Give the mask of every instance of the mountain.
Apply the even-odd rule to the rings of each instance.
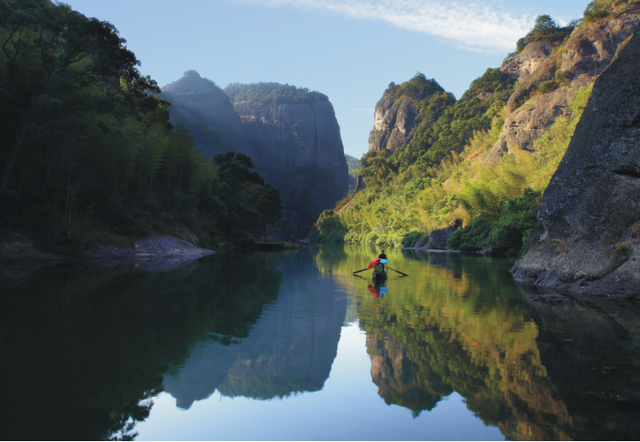
[[[526,253],[513,269],[516,280],[588,294],[636,295],[640,274],[633,265],[637,254],[636,236],[640,235],[638,178],[640,174],[636,141],[639,117],[637,68],[638,48],[635,35],[640,27],[637,1],[597,1],[591,3],[581,19],[561,28],[548,16],[539,16],[533,29],[518,42],[516,53],[509,54],[500,68],[489,69],[457,100],[421,74],[400,85],[391,84],[378,103],[368,153],[363,157],[356,192],[317,220],[311,239],[317,241],[413,246],[429,234],[446,232],[448,249],[501,255]],[[416,89],[431,87],[432,93],[415,93]]]
[[[584,24],[575,30],[562,46],[562,50],[554,50],[554,43],[541,41],[531,43],[517,56],[503,65],[501,70],[520,83],[507,102],[507,116],[501,134],[489,157],[494,162],[505,152],[510,152],[510,146],[517,146],[522,149],[531,151],[535,150],[534,144],[551,126],[560,117],[571,119],[574,113],[571,106],[579,89],[590,86],[600,74],[604,71],[615,56],[617,47],[638,29],[638,19],[630,13],[619,16]]]
[[[637,73],[640,68],[640,35],[633,34],[620,45],[612,62],[595,82],[591,98],[564,157],[542,199],[537,215],[537,222],[528,239],[527,252],[512,270],[517,280],[580,293],[607,295],[637,295],[640,285],[640,272],[635,261],[640,253],[638,238],[640,234],[640,144],[638,140],[640,124],[640,82]]]
[[[206,156],[210,156],[230,150],[251,155],[248,140],[239,117],[234,110],[231,102],[223,90],[210,80],[203,78],[194,70],[189,70],[178,80],[162,88],[163,96],[171,102],[170,115],[170,122],[174,124],[183,122],[195,141],[195,149]]]
[[[175,124],[182,122],[190,131],[196,142],[195,148],[206,156],[230,150],[250,155],[257,171],[279,190],[285,206],[285,217],[290,219],[292,225],[310,225],[317,217],[321,211],[330,208],[348,192],[348,172],[339,126],[332,106],[326,95],[303,88],[273,83],[262,83],[246,85],[232,84],[223,90],[194,71],[187,71],[181,79],[164,87],[163,94],[171,103],[171,121]]]
[[[407,143],[413,138],[412,134],[422,103],[439,97],[442,95],[453,100],[452,96],[448,96],[442,87],[434,79],[428,80],[422,74],[418,74],[414,79],[401,85],[390,84],[388,88],[376,105],[374,116],[374,129],[370,132],[369,143],[369,151],[377,152],[386,149],[393,152]]]

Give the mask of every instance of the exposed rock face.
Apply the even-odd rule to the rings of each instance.
[[[322,210],[332,208],[336,202],[348,193],[348,170],[338,124],[331,102],[320,100],[303,104],[279,104],[271,102],[241,101],[233,104],[223,90],[194,71],[188,71],[181,79],[163,88],[163,92],[172,104],[172,123],[187,120],[191,122],[191,133],[194,137],[196,150],[209,155],[231,150],[249,155],[252,159],[258,172],[279,189],[287,208],[303,214],[303,222],[313,222]]]
[[[24,235],[16,234],[7,234],[5,235],[0,232],[0,262],[36,262],[59,261],[65,258],[49,253],[42,252],[35,247],[33,240]]]
[[[511,60],[502,66],[501,70],[515,80],[520,81],[526,80],[540,65],[551,53],[553,49],[553,44],[549,42],[531,42],[524,49]]]
[[[163,94],[172,103],[171,112],[171,122],[175,124],[186,119],[209,128],[219,137],[222,145],[216,148],[211,146],[211,141],[200,136],[194,136],[195,142],[195,149],[205,154],[214,154],[222,151],[231,150],[251,155],[249,143],[239,117],[233,108],[231,101],[221,88],[211,81],[203,78],[194,70],[186,71],[182,78],[164,87]]]
[[[432,231],[429,237],[428,246],[429,249],[442,250],[447,250],[447,241],[450,235],[453,233],[454,229],[452,226],[447,228]]]
[[[255,162],[291,175],[297,173],[300,167],[311,166],[318,166],[330,172],[333,177],[339,193],[338,198],[347,194],[348,186],[348,171],[338,123],[331,103],[324,101],[318,101],[312,104],[284,104],[264,103],[253,101],[242,101],[234,104],[234,108],[239,116],[250,143],[252,156]]]
[[[571,107],[577,91],[592,84],[612,60],[619,45],[639,28],[639,20],[634,16],[628,14],[620,17],[602,20],[589,24],[574,31],[561,52],[551,55],[550,43],[538,42],[530,43],[519,55],[503,66],[502,70],[514,78],[518,78],[521,83],[512,95],[507,105],[508,114],[501,134],[488,157],[490,161],[495,162],[505,153],[516,147],[530,151],[534,150],[534,142],[542,136],[555,121],[559,117],[573,118],[573,112]],[[558,70],[566,72],[567,82],[551,92],[540,94],[537,90],[543,82],[554,80]]]
[[[640,122],[640,35],[634,35],[621,45],[615,59],[596,81],[592,95],[563,160],[544,194],[538,213],[538,222],[528,239],[527,252],[513,268],[514,277],[518,280],[580,293],[606,295],[640,295],[640,270],[636,261],[640,256],[638,237],[640,233]]]
[[[95,250],[88,251],[82,254],[82,258],[86,260],[96,259],[101,260],[119,258],[144,259],[155,258],[182,258],[195,259],[216,253],[212,250],[200,248],[198,238],[192,232],[176,232],[176,236],[169,236],[149,237],[141,239],[131,246],[120,247],[114,246],[102,246]]]
[[[414,101],[410,97],[404,96],[397,98],[392,94],[385,94],[376,105],[374,117],[374,129],[371,131],[369,139],[369,151],[380,151],[386,148],[393,152],[397,149],[411,140],[411,131],[413,130],[415,119],[418,114]]]

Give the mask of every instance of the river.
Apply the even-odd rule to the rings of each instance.
[[[152,440],[583,440],[638,439],[640,421],[640,305],[636,302],[572,296],[569,304],[550,305],[525,299],[544,292],[515,284],[508,272],[514,260],[390,249],[386,251],[392,267],[408,275],[392,272],[384,285],[373,284],[368,271],[353,275],[379,253],[379,247],[313,245],[295,252],[260,252],[252,254],[220,254],[189,262],[153,262],[53,265],[40,267],[0,266],[0,371],[4,439],[73,440],[125,439]]]

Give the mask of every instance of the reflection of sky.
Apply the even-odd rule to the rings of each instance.
[[[395,405],[387,406],[371,380],[371,362],[366,350],[365,335],[354,322],[343,326],[337,355],[329,378],[320,392],[302,394],[281,400],[258,401],[240,397],[231,399],[216,393],[206,400],[195,402],[189,411],[183,411],[176,407],[175,399],[164,393],[154,400],[155,404],[147,421],[137,424],[136,429],[140,434],[137,440],[424,440],[504,440],[498,428],[486,426],[467,409],[462,397],[455,393],[444,399],[430,412],[424,411],[414,420],[410,410]]]

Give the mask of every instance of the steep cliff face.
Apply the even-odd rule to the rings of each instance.
[[[511,96],[507,105],[507,116],[500,136],[488,158],[491,162],[495,162],[505,153],[516,147],[530,151],[534,150],[534,142],[542,136],[559,117],[564,117],[570,120],[573,116],[571,105],[578,90],[592,84],[595,80],[611,62],[619,45],[639,28],[639,20],[632,14],[625,14],[618,17],[597,21],[576,29],[561,49],[553,52],[553,44],[545,42],[534,42],[527,45],[523,51],[502,67],[502,71],[521,82]]]
[[[183,121],[195,140],[195,148],[206,155],[213,155],[230,150],[247,154],[251,157],[258,172],[268,181],[279,189],[287,214],[292,214],[298,224],[311,224],[323,210],[330,208],[348,192],[348,170],[338,124],[333,107],[323,94],[293,87],[268,83],[261,83],[257,85],[232,85],[233,94],[229,95],[209,80],[202,78],[196,71],[188,71],[181,79],[163,88],[163,94],[172,103],[171,120],[174,124]]]
[[[195,149],[207,155],[212,155],[230,150],[251,155],[249,143],[239,117],[234,110],[231,101],[221,88],[211,81],[203,78],[194,70],[186,71],[182,78],[164,87],[163,94],[172,104],[170,110],[172,123],[186,122],[195,141]]]
[[[400,85],[391,84],[376,105],[374,116],[374,127],[370,134],[369,141],[369,152],[377,152],[387,149],[392,153],[412,140],[414,136],[412,132],[417,123],[420,107],[428,100],[445,92],[434,80],[429,80],[422,74],[418,73],[414,78]]]
[[[523,51],[518,54],[511,60],[503,65],[501,70],[512,78],[517,81],[525,81],[531,74],[537,70],[540,65],[553,52],[553,43],[541,41],[531,43],[526,46]]]
[[[298,174],[300,167],[317,166],[330,172],[333,177],[336,189],[327,189],[334,201],[345,195],[348,189],[348,171],[338,123],[331,103],[327,101],[299,104],[283,104],[255,101],[238,101],[233,106],[240,118],[251,147],[252,157],[254,161],[272,169],[284,172],[290,176]],[[267,173],[273,181],[282,181],[281,174]],[[325,202],[321,205],[323,209],[328,208]]]
[[[514,277],[518,280],[580,293],[597,294],[640,295],[640,272],[636,260],[640,255],[640,205],[640,80],[637,74],[640,70],[640,35],[634,35],[620,45],[614,60],[595,82],[592,95],[563,160],[544,194],[538,213],[538,221],[528,240],[528,251],[514,267]],[[596,62],[577,62],[572,66],[601,65]],[[574,62],[575,58],[567,55],[568,62]]]
[[[388,149],[393,152],[403,145],[409,142],[411,138],[411,132],[414,126],[415,119],[418,114],[414,100],[409,97],[402,96],[397,98],[391,94],[385,94],[377,104],[375,109],[374,120],[374,128],[370,134],[369,141],[369,151],[380,151],[384,149]]]

